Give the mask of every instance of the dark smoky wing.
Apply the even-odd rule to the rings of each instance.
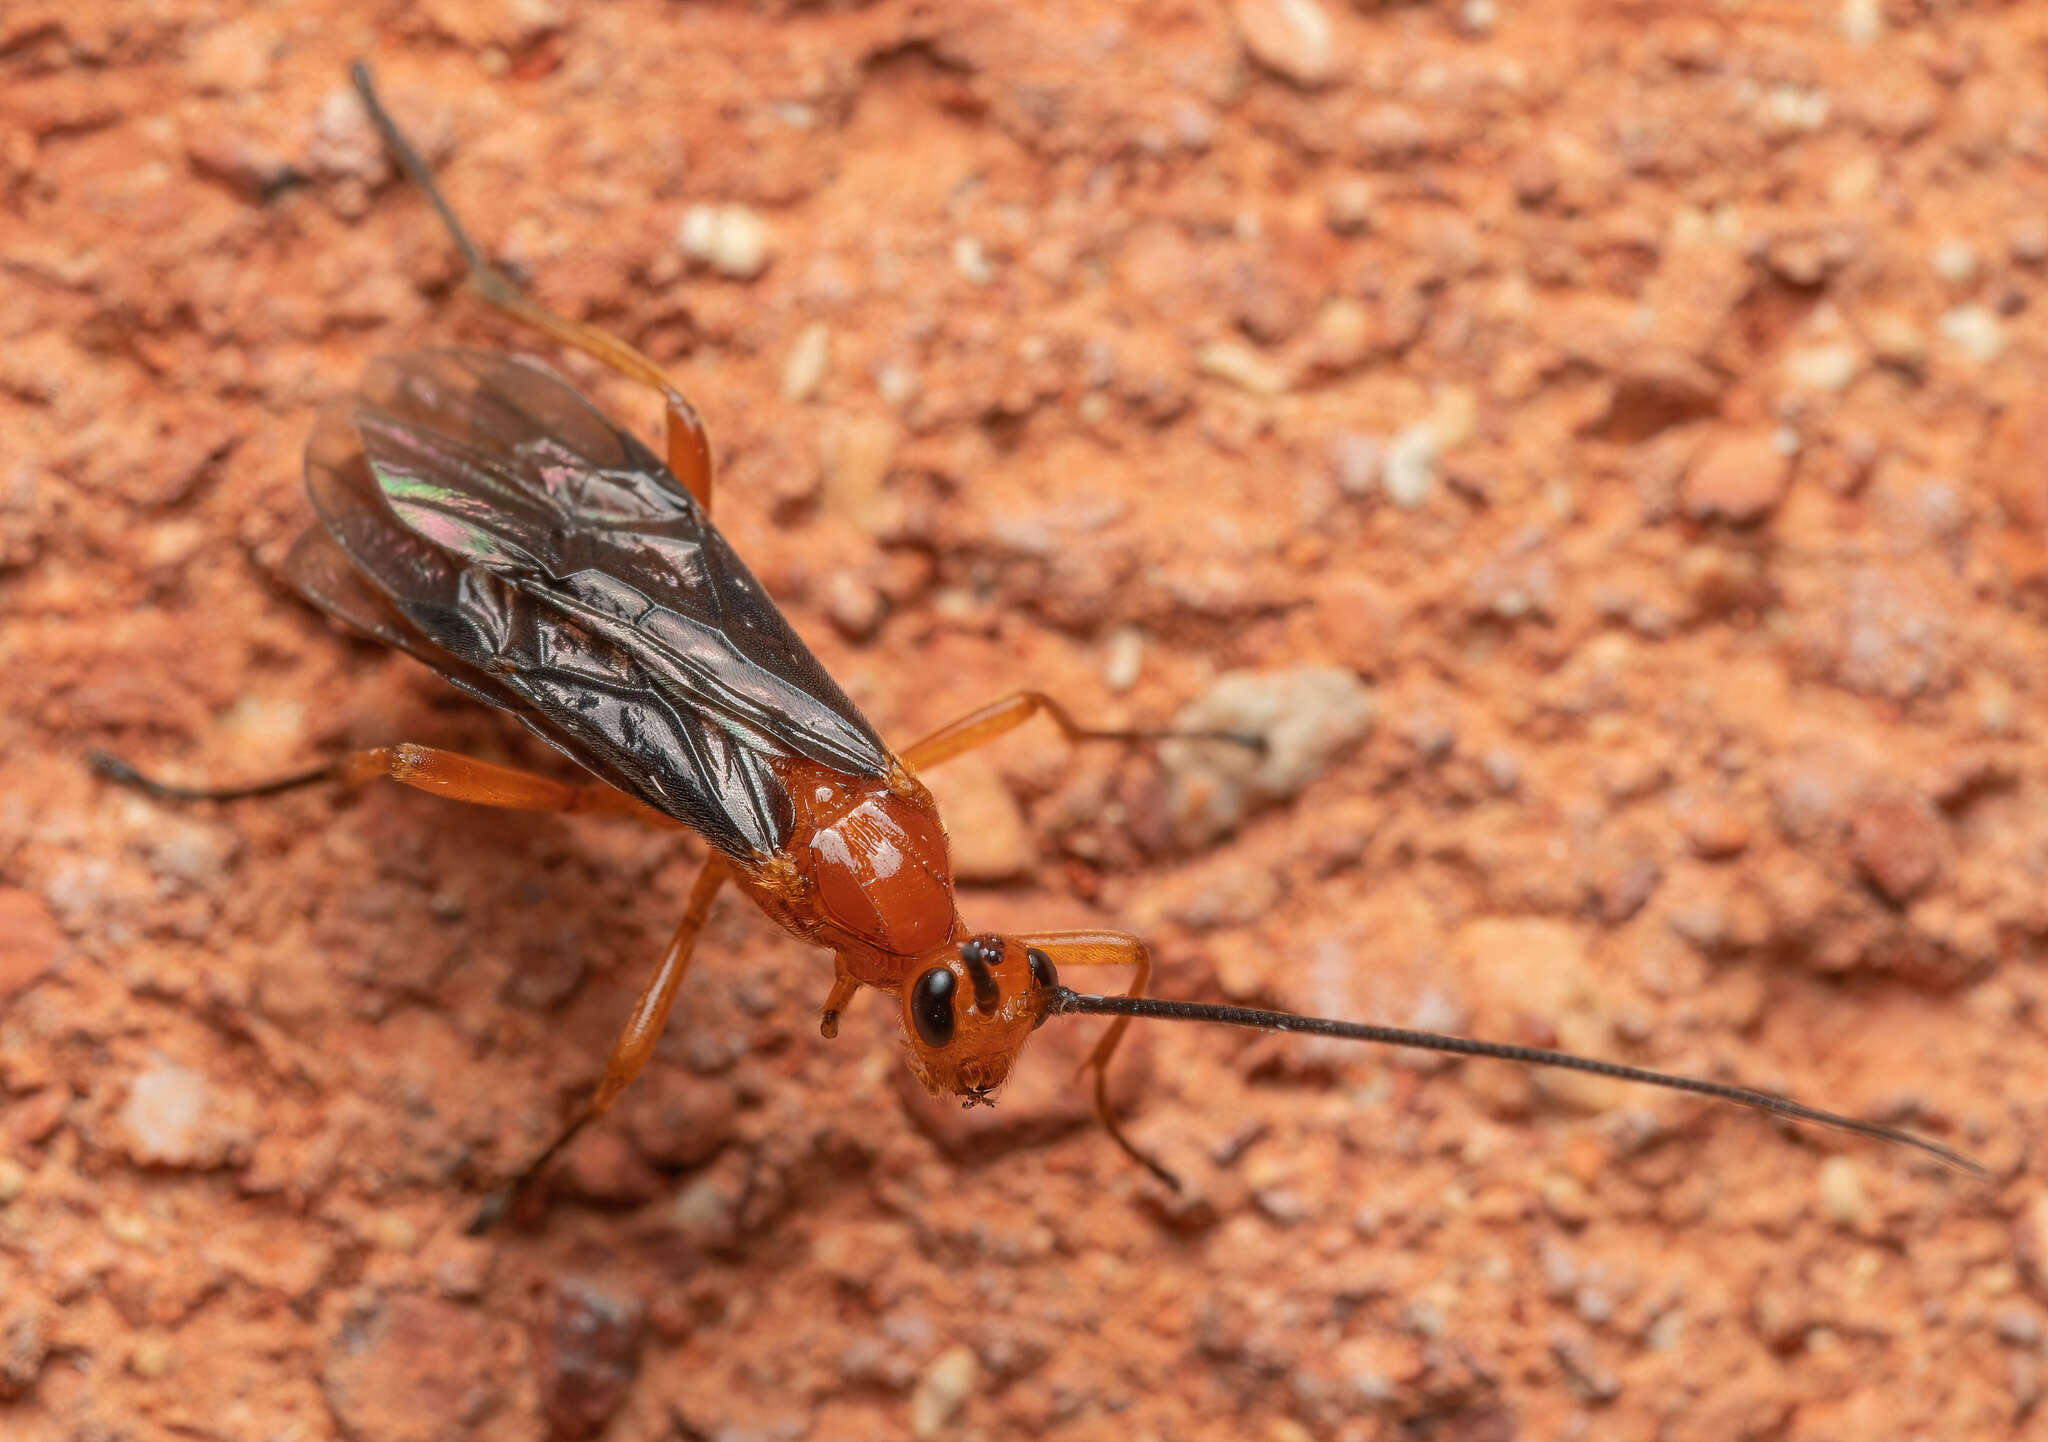
[[[426,639],[386,595],[370,584],[324,527],[314,523],[300,535],[283,565],[285,577],[302,596],[335,620],[366,636],[402,651],[441,673],[443,677],[476,699],[500,708],[522,713],[526,705],[483,672],[461,662]]]
[[[308,448],[307,483],[326,529],[364,576],[425,639],[524,704],[527,724],[609,782],[697,828],[729,853],[772,851],[787,834],[792,812],[770,760],[799,755],[851,775],[884,776],[893,762],[885,745],[810,654],[684,488],[641,443],[611,425],[567,384],[534,362],[481,353],[439,352],[376,362],[353,404],[324,413]]]

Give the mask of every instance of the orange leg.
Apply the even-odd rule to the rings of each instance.
[[[326,766],[267,781],[229,788],[190,788],[167,785],[142,775],[124,761],[101,752],[90,753],[88,760],[103,776],[162,799],[226,801],[271,795],[326,781],[354,783],[383,776],[450,799],[521,811],[627,816],[667,828],[682,824],[604,783],[568,784],[520,770],[430,747],[403,743],[349,753]]]
[[[1127,965],[1133,970],[1127,996],[1140,997],[1147,992],[1152,970],[1148,947],[1139,937],[1117,932],[1075,931],[1020,935],[1017,941],[1045,952],[1061,972],[1073,967]],[[1107,1087],[1108,1066],[1132,1019],[1119,1015],[1104,1030],[1080,1069],[1094,1071],[1093,1096],[1096,1116],[1110,1136],[1124,1152],[1175,1191],[1180,1189],[1179,1179],[1153,1156],[1137,1147],[1125,1134],[1111,1107]]]
[[[359,63],[352,71],[354,83],[384,141],[404,172],[424,193],[464,257],[470,284],[485,302],[560,343],[581,350],[622,375],[655,389],[662,396],[666,418],[667,465],[708,513],[712,502],[713,470],[708,434],[698,413],[655,363],[630,345],[596,327],[561,316],[524,296],[504,274],[491,265],[463,228],[423,161],[377,99],[367,68]]]
[[[1081,727],[1062,706],[1046,694],[1034,691],[1020,691],[996,700],[922,738],[905,752],[903,759],[914,768],[933,766],[993,741],[1041,713],[1051,718],[1070,742],[1101,740],[1124,742],[1146,742],[1183,736],[1187,733],[1151,730],[1100,730]],[[1247,738],[1232,736],[1227,739],[1243,741]]]
[[[682,917],[656,967],[642,989],[615,1044],[603,1074],[591,1097],[576,1111],[548,1145],[505,1186],[487,1200],[469,1226],[471,1236],[484,1231],[499,1219],[517,1196],[590,1122],[602,1115],[645,1067],[657,1044],[691,960],[696,942],[718,893],[731,873],[725,858],[714,854],[698,872]]]
[[[836,979],[822,1010],[820,1025],[821,1036],[828,1040],[835,1039],[838,1033],[841,1013],[858,992],[862,984],[848,973],[843,962],[836,961]]]

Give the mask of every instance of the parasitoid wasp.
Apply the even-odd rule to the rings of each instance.
[[[610,814],[697,832],[711,847],[666,947],[631,1011],[595,1090],[544,1149],[478,1212],[480,1230],[637,1076],[654,1050],[716,896],[732,884],[790,933],[835,954],[820,1031],[834,1037],[842,1010],[864,985],[896,997],[908,1063],[932,1094],[989,1104],[1034,1030],[1056,1016],[1112,1017],[1088,1057],[1095,1113],[1116,1144],[1171,1187],[1177,1179],[1125,1135],[1108,1101],[1107,1070],[1133,1018],[1203,1021],[1564,1068],[1701,1095],[1916,1148],[1966,1172],[1981,1169],[1951,1149],[1893,1126],[1837,1115],[1760,1091],[1532,1047],[1236,1006],[1147,998],[1151,959],[1141,938],[1109,930],[977,935],[958,916],[942,820],[919,774],[1044,714],[1072,741],[1147,741],[1167,733],[1086,729],[1044,693],[1004,696],[895,753],[817,661],[712,522],[712,448],[698,413],[651,360],[615,337],[528,299],[475,245],[358,63],[352,80],[394,158],[428,199],[465,261],[470,284],[490,306],[660,393],[666,414],[665,459],[608,419],[557,373],[531,358],[458,349],[373,361],[356,391],[322,410],[306,449],[305,476],[316,517],[292,549],[285,569],[298,589],[328,615],[425,663],[473,698],[505,711],[596,778],[577,785],[422,745],[385,745],[259,785],[205,789],[168,786],[103,753],[91,758],[103,775],[164,799],[226,801],[382,776],[457,800],[515,810]],[[1128,967],[1128,992],[1097,994],[1067,987],[1061,973]]]

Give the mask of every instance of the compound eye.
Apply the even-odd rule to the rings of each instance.
[[[1052,990],[1058,986],[1058,976],[1053,963],[1046,953],[1036,948],[1028,948],[1026,954],[1031,976],[1035,986],[1042,990]]]
[[[926,971],[913,984],[910,1003],[911,1018],[919,1038],[931,1049],[944,1049],[954,1037],[955,1025],[953,1002],[957,984],[954,974],[948,968],[938,967]]]

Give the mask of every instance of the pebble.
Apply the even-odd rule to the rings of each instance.
[[[1390,502],[1400,509],[1414,509],[1422,505],[1433,489],[1439,444],[1435,428],[1428,422],[1418,422],[1400,431],[1384,449],[1381,472],[1381,485]]]
[[[2019,1347],[2033,1347],[2039,1342],[2043,1331],[2039,1317],[2031,1308],[2018,1304],[2009,1304],[1998,1311],[1993,1321],[1994,1331],[2001,1342]]]
[[[885,484],[899,442],[899,427],[887,416],[860,414],[835,417],[819,434],[823,510],[872,534],[882,525],[890,510]]]
[[[1373,195],[1371,183],[1363,176],[1346,176],[1333,181],[1324,192],[1323,213],[1325,225],[1334,233],[1345,236],[1355,236],[1365,233],[1371,226]]]
[[[134,1078],[115,1121],[126,1137],[126,1150],[136,1163],[146,1166],[193,1167],[212,1165],[220,1160],[224,1141],[208,1123],[212,1089],[204,1074],[159,1058]]]
[[[27,1170],[12,1157],[0,1156],[0,1208],[18,1199],[25,1189],[28,1178]]]
[[[2008,252],[2013,260],[2021,265],[2036,266],[2048,260],[2048,222],[2038,219],[2025,219],[2014,224],[2007,236]]]
[[[1113,691],[1121,693],[1130,690],[1136,683],[1141,673],[1145,649],[1144,633],[1135,627],[1126,626],[1114,630],[1107,639],[1103,667],[1104,682]]]
[[[963,279],[976,286],[985,286],[993,280],[993,271],[982,244],[978,238],[962,234],[954,239],[951,252],[954,269]]]
[[[1797,388],[1837,393],[1846,390],[1854,380],[1861,366],[1861,354],[1853,342],[1841,341],[1798,347],[1787,352],[1783,364],[1785,379]]]
[[[1909,315],[1899,310],[1879,309],[1866,313],[1861,322],[1863,335],[1879,362],[1916,375],[1925,365],[1928,345],[1925,330]]]
[[[1865,1218],[1869,1211],[1869,1203],[1855,1162],[1847,1156],[1831,1156],[1823,1162],[1818,1173],[1817,1183],[1820,1202],[1828,1218],[1839,1227],[1853,1227]]]
[[[831,357],[831,331],[823,321],[813,321],[803,328],[792,343],[784,364],[780,387],[781,396],[788,403],[799,404],[816,397],[825,377]]]
[[[1281,395],[1291,388],[1292,380],[1288,371],[1280,364],[1265,357],[1249,347],[1235,341],[1221,341],[1204,344],[1195,355],[1195,369],[1203,375],[1222,380],[1252,394],[1264,396]]]
[[[1229,834],[1255,809],[1291,799],[1369,732],[1377,718],[1376,694],[1347,669],[1306,667],[1283,671],[1226,673],[1177,715],[1175,730],[1220,731],[1260,735],[1266,744],[1263,753],[1224,741],[1172,741],[1161,744],[1160,756],[1167,775],[1175,833],[1183,845],[1198,846]]]
[[[1552,1172],[1545,1176],[1539,1187],[1539,1194],[1544,1206],[1560,1224],[1574,1228],[1585,1225],[1592,1217],[1592,1199],[1584,1185],[1568,1173]]]
[[[1885,27],[1882,0],[1841,0],[1838,24],[1843,38],[1856,47],[1870,47],[1882,37]]]
[[[1973,244],[1962,239],[1950,238],[1938,242],[1930,253],[1930,264],[1935,274],[1946,283],[1957,286],[1967,285],[1977,277],[1980,269],[1979,253]]]
[[[1937,326],[1941,335],[1968,359],[1978,364],[1987,364],[2002,355],[2006,342],[2003,325],[1992,310],[1981,304],[1967,304],[1947,310],[1938,319]]]
[[[623,1401],[636,1371],[643,1330],[643,1311],[636,1299],[620,1297],[590,1281],[568,1277],[553,1284],[547,1329],[539,1340],[542,1407],[553,1437],[567,1442],[597,1436]]]
[[[1459,24],[1464,33],[1475,38],[1483,38],[1490,35],[1495,27],[1498,17],[1497,0],[1464,0],[1459,9]]]
[[[1769,431],[1749,431],[1723,437],[1708,447],[1688,468],[1681,488],[1685,509],[1696,519],[1722,519],[1738,525],[1751,524],[1769,515],[1781,502],[1790,484],[1790,466]]]
[[[1316,88],[1328,83],[1336,72],[1336,54],[1332,24],[1318,0],[1235,0],[1233,11],[1240,36],[1254,60],[1303,88]]]
[[[268,80],[275,55],[281,47],[268,25],[259,20],[242,20],[212,26],[190,42],[185,61],[186,76],[198,92],[245,97],[261,89]]]
[[[1385,448],[1377,437],[1357,432],[1339,432],[1331,441],[1331,461],[1339,489],[1348,497],[1363,498],[1372,493],[1381,478]]]
[[[172,1369],[175,1359],[168,1343],[160,1337],[143,1337],[135,1342],[128,1359],[128,1368],[136,1376],[145,1380],[155,1380],[167,1375]]]
[[[972,1394],[978,1380],[979,1363],[972,1349],[964,1345],[956,1345],[941,1353],[928,1364],[917,1380],[910,1399],[911,1430],[914,1438],[927,1442],[944,1434]]]
[[[1749,845],[1750,829],[1737,810],[1723,802],[1711,801],[1696,806],[1687,820],[1687,836],[1694,853],[1704,859],[1715,860],[1730,858],[1741,853]]]
[[[770,236],[766,222],[748,206],[736,204],[693,204],[685,212],[677,233],[677,246],[686,257],[730,278],[743,280],[755,278],[765,269],[771,254]]]
[[[1860,806],[1852,822],[1851,852],[1854,863],[1886,899],[1901,907],[1935,880],[1942,868],[1944,847],[1943,826],[1924,803],[1904,797],[1879,797]]]

